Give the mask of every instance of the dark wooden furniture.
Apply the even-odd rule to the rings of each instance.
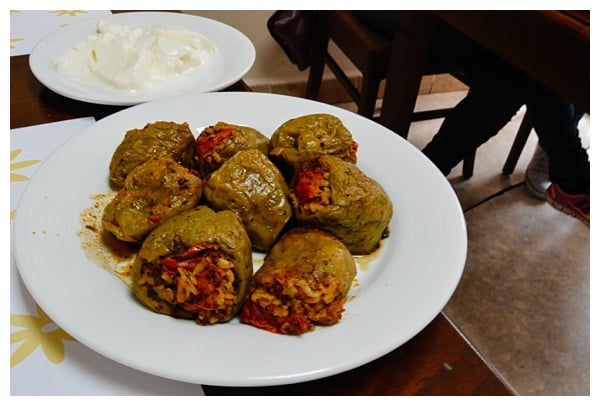
[[[406,27],[406,32],[398,32],[393,41],[368,28],[350,11],[341,10],[322,10],[315,13],[317,17],[309,75],[305,96],[314,100],[318,99],[325,66],[328,66],[336,78],[356,104],[358,114],[375,120],[375,106],[381,85],[385,79],[391,84],[385,87],[384,104],[387,115],[379,122],[407,139],[410,124],[415,121],[426,120],[444,117],[453,109],[449,108],[415,112],[414,109],[422,76],[436,74],[448,73],[463,81],[459,72],[444,64],[430,59],[426,63],[431,32],[432,16],[428,13],[408,11],[397,11],[397,17],[401,26]],[[520,130],[503,169],[506,174],[512,173],[531,129],[530,121],[524,120]],[[359,87],[352,81],[328,49],[329,43],[334,43],[361,73]],[[475,158],[475,150],[463,161],[463,177],[468,178],[472,176]],[[393,121],[387,118],[394,114]]]
[[[518,11],[432,11],[435,17],[442,19],[517,67],[555,92],[585,111],[590,113],[590,10],[567,11],[555,10],[520,10]]]
[[[375,361],[356,369],[331,377],[310,382],[274,387],[242,388],[203,386],[207,395],[282,394],[380,395],[515,395],[514,391],[486,360],[476,350],[444,314],[439,314],[425,329],[404,345]],[[27,56],[11,57],[10,86],[10,127],[16,128],[88,116],[99,119],[124,108],[104,106],[74,101],[53,93],[41,85],[33,76],[29,68]],[[224,91],[250,91],[248,87],[240,81]]]
[[[327,65],[358,107],[357,113],[370,118],[373,117],[380,84],[386,77],[391,48],[391,40],[367,28],[355,17],[351,11],[335,10],[316,11],[316,24],[309,75],[305,96],[314,100],[318,98],[325,65]],[[329,42],[334,42],[361,72],[361,80],[360,91],[328,50]]]

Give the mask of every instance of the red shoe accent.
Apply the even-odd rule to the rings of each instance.
[[[559,185],[552,183],[546,192],[546,200],[555,208],[563,212],[564,213],[574,217],[583,222],[586,226],[590,227],[590,197],[589,193],[579,194],[569,194],[563,191]]]

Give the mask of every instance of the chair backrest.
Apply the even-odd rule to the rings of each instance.
[[[412,11],[396,11],[395,17],[401,30],[397,31],[394,38],[387,37],[369,28],[353,11],[325,10],[317,12],[317,16],[308,84],[305,96],[312,99],[318,99],[324,66],[328,66],[339,82],[358,106],[358,113],[367,117],[373,118],[381,83],[391,76],[392,87],[400,89],[397,97],[390,97],[390,104],[402,103],[398,109],[399,117],[386,124],[385,119],[382,123],[405,137],[411,121],[441,117],[447,115],[448,109],[439,110],[412,115],[421,81],[421,77],[426,74],[450,73],[459,78],[444,61],[438,61],[428,57],[427,52],[429,40],[431,33],[428,25],[431,14]],[[361,73],[360,86],[350,78],[329,50],[330,42],[334,43]],[[392,57],[397,60],[391,65]]]
[[[363,74],[372,77],[385,78],[391,49],[391,40],[372,30],[363,23],[350,11],[344,11],[334,10],[334,11],[323,11],[324,20],[322,22],[326,23],[328,36],[344,53]]]
[[[306,98],[317,99],[323,75],[325,64],[329,67],[339,82],[357,104],[359,114],[372,118],[380,82],[385,79],[391,48],[391,40],[370,29],[359,20],[351,11],[329,10],[322,10],[317,13],[317,20],[312,51],[312,57],[306,93]],[[362,74],[360,90],[334,57],[328,47],[331,40]]]

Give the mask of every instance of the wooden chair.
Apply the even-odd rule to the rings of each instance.
[[[318,12],[308,83],[305,96],[314,100],[318,99],[324,69],[327,65],[358,107],[358,114],[374,119],[375,106],[382,81],[386,80],[380,123],[407,139],[410,122],[445,117],[451,109],[444,109],[419,112],[414,111],[422,75],[449,73],[464,82],[460,72],[454,71],[447,66],[427,62],[427,51],[431,38],[433,16],[426,12],[410,11],[397,13],[403,26],[407,27],[407,32],[397,33],[393,41],[369,29],[351,11],[322,10]],[[523,121],[503,170],[507,174],[512,173],[532,127],[527,119]],[[330,41],[335,43],[361,73],[362,77],[360,89],[355,85],[331,54],[328,48]],[[475,150],[463,162],[463,177],[468,178],[472,176],[475,157]]]
[[[309,76],[306,91],[306,97],[314,100],[318,98],[325,65],[327,65],[358,107],[358,114],[372,118],[381,82],[386,78],[388,65],[391,53],[392,41],[367,28],[349,11],[318,11]],[[362,76],[362,84],[360,90],[356,87],[328,50],[329,41],[333,41],[361,72]]]

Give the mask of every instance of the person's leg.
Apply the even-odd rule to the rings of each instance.
[[[552,182],[557,184],[567,193],[577,194],[589,192],[590,172],[590,165],[586,150],[582,147],[577,126],[579,119],[577,111],[571,103],[559,97],[542,87],[535,85],[527,102],[527,108],[535,130],[538,136],[540,145],[549,157],[549,175]]]
[[[578,112],[571,103],[559,97],[540,85],[532,83],[528,95],[527,107],[541,146],[549,157],[549,175],[552,183],[546,191],[546,200],[551,203],[553,207],[575,217],[589,226],[590,222],[590,165],[586,150],[582,147],[577,126],[579,121]]]
[[[551,184],[549,172],[549,158],[547,154],[543,149],[538,141],[534,152],[526,168],[525,175],[525,181],[527,189],[531,195],[539,199],[544,200],[546,199],[546,191]],[[578,124],[585,114],[583,110],[575,108],[575,121]]]
[[[497,133],[511,118],[519,108],[520,104],[509,103],[501,107],[497,106],[496,102],[490,103],[490,98],[484,93],[473,91],[455,107],[448,117],[444,121],[440,129],[431,141],[422,151],[440,170],[444,175],[448,175],[452,169],[470,153]]]
[[[453,110],[445,119],[438,132],[422,152],[446,175],[470,153],[500,131],[511,119],[523,104],[525,100],[513,76],[513,71],[503,63],[492,57],[470,59],[464,63],[464,69],[470,83],[470,90],[468,94]]]

